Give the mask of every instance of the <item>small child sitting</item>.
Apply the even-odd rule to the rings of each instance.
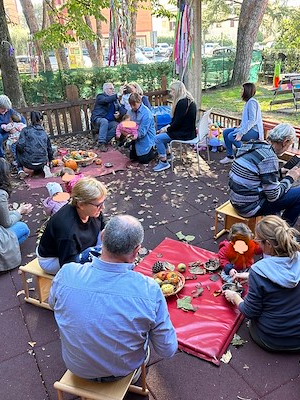
[[[119,140],[121,146],[122,145],[129,144],[132,140],[136,140],[138,136],[138,131],[139,125],[135,122],[130,120],[130,116],[126,114],[123,118],[122,122],[119,123],[116,129],[116,139]]]
[[[243,223],[237,223],[232,225],[228,235],[228,239],[220,243],[218,255],[222,269],[223,269],[221,276],[225,282],[232,282],[236,279],[241,278],[239,279],[247,278],[247,274],[243,274],[254,264],[254,255],[262,255],[262,250],[258,243],[253,240],[254,235],[248,226]]]
[[[66,191],[70,194],[71,194],[73,188],[76,183],[81,179],[85,177],[83,173],[75,174],[75,172],[71,168],[65,167],[60,171],[60,176],[62,177],[63,183],[64,181]]]
[[[60,184],[55,182],[51,182],[47,183],[46,187],[48,191],[49,195],[43,202],[43,204],[45,208],[46,213],[48,216],[52,216],[54,214],[61,208],[66,204],[67,204],[70,198],[70,194],[68,193],[63,192],[62,188]]]
[[[9,133],[9,136],[7,140],[7,146],[11,151],[13,155],[14,159],[16,159],[16,143],[19,139],[20,133],[26,126],[22,121],[21,115],[17,113],[13,113],[11,116],[11,122],[7,124],[2,124],[1,127],[4,131]]]

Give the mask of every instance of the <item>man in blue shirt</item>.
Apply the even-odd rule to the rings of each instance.
[[[143,241],[144,233],[142,226],[136,218],[127,215],[113,217],[102,232],[102,253],[101,258],[93,258],[93,262],[82,265],[75,263],[65,264],[55,277],[50,294],[49,303],[54,310],[55,318],[59,327],[62,346],[62,353],[65,364],[75,375],[88,379],[96,379],[100,381],[111,381],[120,379],[140,367],[145,360],[149,341],[160,356],[169,358],[175,354],[178,346],[175,330],[171,322],[166,302],[159,286],[153,279],[134,271],[134,262]]]
[[[138,124],[138,138],[134,141],[132,143],[130,154],[130,158],[135,161],[138,161],[143,164],[146,164],[156,157],[156,153],[153,149],[156,133],[155,126],[154,117],[149,108],[145,106],[142,102],[142,97],[137,93],[132,93],[129,98],[129,103],[132,109],[127,113],[130,115],[130,119]]]
[[[127,113],[125,107],[121,106],[118,100],[118,96],[115,92],[114,84],[110,83],[104,83],[103,88],[103,93],[97,95],[95,104],[94,108],[92,112],[91,119],[92,125],[99,127],[99,131],[98,142],[100,151],[107,151],[107,145],[110,141],[115,135],[118,122],[117,120],[121,117]]]

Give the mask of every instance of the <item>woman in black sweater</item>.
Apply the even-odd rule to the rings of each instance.
[[[185,85],[181,81],[176,81],[171,86],[171,94],[173,98],[172,111],[172,117],[171,124],[166,126],[161,129],[155,139],[156,145],[160,160],[158,164],[153,169],[156,173],[164,170],[170,168],[170,164],[167,159],[167,145],[173,140],[190,140],[196,138],[196,118],[197,110],[196,105],[192,96],[186,89]]]

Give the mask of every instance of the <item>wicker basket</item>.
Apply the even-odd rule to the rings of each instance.
[[[64,156],[63,159],[64,163],[65,162],[69,160],[74,160],[77,164],[79,166],[86,166],[92,164],[94,160],[98,157],[96,153],[92,152],[87,152],[89,153],[89,157],[84,157],[84,158],[79,160],[74,158],[69,154]]]
[[[165,298],[166,297],[172,296],[176,294],[184,287],[185,283],[185,278],[180,272],[174,271],[170,271],[176,274],[179,278],[179,282],[177,283],[176,288],[173,293],[168,294],[164,294]],[[154,274],[153,277],[154,279],[158,277],[158,274]]]

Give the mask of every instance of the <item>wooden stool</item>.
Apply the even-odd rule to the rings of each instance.
[[[45,301],[49,298],[50,290],[54,276],[49,274],[45,273],[40,266],[37,258],[24,266],[20,266],[19,269],[22,273],[23,282],[25,293],[25,301],[32,304],[51,310],[50,305]],[[31,297],[30,294],[28,282],[27,281],[28,277],[27,273],[28,274],[34,275],[36,279],[38,295],[38,299]]]
[[[217,239],[225,233],[229,231],[232,225],[238,222],[242,222],[249,226],[254,234],[256,223],[262,218],[261,216],[255,217],[246,218],[239,215],[235,210],[229,200],[227,202],[217,208],[216,207],[215,226],[215,233],[214,238]],[[225,218],[224,222],[225,226],[222,230],[218,231],[219,214],[224,214]]]
[[[54,388],[56,388],[58,393],[58,399],[63,400],[63,393],[68,393],[79,396],[83,400],[122,400],[126,394],[128,390],[135,393],[146,396],[150,393],[146,387],[146,368],[143,363],[142,370],[142,387],[130,385],[136,371],[133,372],[124,378],[117,381],[106,383],[91,381],[78,377],[68,370],[66,372],[60,380],[54,383]]]

